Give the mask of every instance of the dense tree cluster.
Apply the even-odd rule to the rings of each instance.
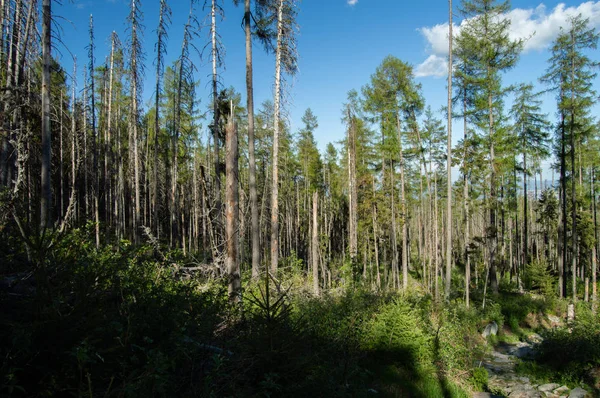
[[[558,296],[596,300],[597,228],[598,121],[590,112],[598,97],[592,85],[599,64],[589,57],[599,36],[582,17],[572,17],[553,43],[547,69],[539,80],[556,95],[557,121],[542,113],[540,95],[531,84],[505,85],[502,74],[516,66],[524,42],[509,38],[508,2],[492,0],[464,0],[460,6],[463,23],[451,40],[447,127],[428,106],[410,64],[388,55],[360,89],[351,91],[340,112],[348,132],[342,142],[330,144],[320,153],[316,143],[320,123],[310,108],[305,111],[299,131],[291,131],[283,115],[286,79],[297,72],[295,0],[245,0],[243,15],[246,49],[246,104],[237,89],[220,87],[219,73],[225,61],[218,23],[224,12],[219,0],[206,1],[203,7],[191,0],[180,51],[174,64],[165,65],[166,44],[172,27],[169,0],[161,0],[158,28],[144,32],[140,0],[131,0],[126,39],[112,33],[105,63],[98,62],[93,23],[90,16],[88,56],[83,83],[52,58],[52,0],[35,1],[3,0],[0,7],[1,40],[0,185],[0,235],[20,237],[12,255],[24,248],[29,262],[43,269],[45,253],[65,230],[93,223],[97,247],[127,240],[136,244],[151,242],[159,253],[166,247],[195,259],[202,267],[230,276],[230,298],[239,298],[240,278],[259,276],[299,266],[311,280],[314,293],[342,284],[361,284],[374,289],[405,289],[414,284],[438,298],[463,297],[468,305],[471,288],[497,293],[501,281],[521,286],[531,264],[541,265],[554,279]],[[204,127],[197,93],[198,77],[194,66],[200,39],[197,16],[204,11],[210,16],[210,41],[205,47],[212,65],[210,114]],[[255,108],[253,93],[252,46],[255,37],[274,55],[274,97]],[[541,163],[552,156],[560,180],[551,186],[542,178]],[[142,104],[143,76],[155,79],[153,101],[146,110]],[[454,148],[449,148],[451,121],[463,124],[464,136]],[[142,52],[142,39],[157,42],[153,55]],[[461,173],[452,178],[452,166]]]

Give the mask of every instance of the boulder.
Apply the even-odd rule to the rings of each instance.
[[[563,386],[560,387],[554,390],[553,392],[558,395],[565,395],[569,392],[569,388],[563,385]]]
[[[587,391],[579,387],[578,387],[570,391],[569,398],[584,398],[588,395]]]
[[[542,342],[543,340],[543,339],[540,335],[536,333],[533,333],[527,337],[526,340],[530,343],[534,344],[538,344]]]
[[[545,392],[550,392],[560,387],[560,385],[555,383],[548,383],[546,384],[545,384],[538,386],[538,390]]]
[[[498,326],[496,322],[492,322],[486,326],[482,334],[483,338],[486,338],[491,335],[497,335],[498,330]]]

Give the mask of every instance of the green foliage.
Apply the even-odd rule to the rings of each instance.
[[[526,289],[530,291],[538,291],[545,296],[548,297],[555,295],[555,279],[548,267],[548,264],[542,261],[533,261],[526,265],[523,275],[523,281]]]
[[[191,370],[210,360],[213,354],[202,347],[203,342],[208,341],[223,309],[225,297],[220,287],[200,293],[196,282],[177,281],[166,266],[152,259],[152,250],[144,247],[133,250],[125,240],[116,247],[106,247],[96,252],[90,230],[76,230],[61,241],[48,260],[47,285],[35,284],[35,295],[20,299],[3,295],[2,306],[3,314],[0,353],[11,360],[3,362],[2,373],[8,377],[1,382],[25,389],[27,395],[66,395],[89,396],[113,393],[131,396],[168,396],[175,392],[183,394],[200,381],[203,370],[190,377]]]
[[[569,372],[582,376],[585,370],[591,367],[600,365],[600,317],[584,305],[578,305],[576,309],[576,320],[570,328],[559,328],[548,331],[540,348],[540,360],[556,369],[563,371],[569,370]]]
[[[389,350],[401,352],[405,352],[407,360],[422,363],[432,360],[431,352],[432,336],[427,334],[424,330],[425,326],[414,308],[404,300],[399,298],[381,307],[380,311],[367,326],[367,333],[370,337],[366,342],[366,348],[374,350]]]
[[[511,329],[518,332],[520,326],[526,319],[529,314],[545,314],[550,307],[551,302],[546,300],[543,298],[535,298],[530,295],[514,294],[503,294],[498,300],[498,305],[500,308],[503,319],[507,321]]]
[[[483,354],[478,347],[479,344],[477,327],[479,315],[475,309],[467,309],[461,305],[445,307],[440,316],[441,321],[436,334],[435,350],[438,366],[442,366],[443,371],[452,375],[470,368],[475,358]]]
[[[483,391],[487,389],[488,379],[488,373],[486,369],[482,367],[477,367],[473,369],[471,378],[470,379],[471,383],[475,389]]]

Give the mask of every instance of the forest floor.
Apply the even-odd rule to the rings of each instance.
[[[489,355],[476,366],[483,367],[489,374],[487,389],[492,392],[480,392],[474,393],[473,398],[492,398],[496,397],[525,398],[560,398],[564,397],[573,398],[583,398],[592,396],[589,392],[580,387],[570,388],[559,380],[538,380],[534,377],[525,376],[521,364],[525,363],[534,364],[537,350],[544,339],[538,334],[530,331],[521,331],[523,341],[519,341],[508,327],[505,331],[504,338],[495,344]]]

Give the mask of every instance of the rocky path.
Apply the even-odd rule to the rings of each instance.
[[[571,390],[565,386],[559,384],[553,383],[538,385],[531,382],[529,378],[517,375],[515,371],[515,366],[519,358],[527,358],[533,355],[535,348],[535,344],[541,342],[541,336],[533,334],[526,342],[520,342],[513,344],[503,343],[497,346],[489,357],[482,361],[481,365],[487,370],[489,375],[488,383],[489,389],[503,395],[479,392],[474,394],[473,398],[485,398],[500,397],[504,396],[512,398],[543,398],[547,397],[556,398],[562,397],[579,398],[589,397],[584,389],[578,388]]]

